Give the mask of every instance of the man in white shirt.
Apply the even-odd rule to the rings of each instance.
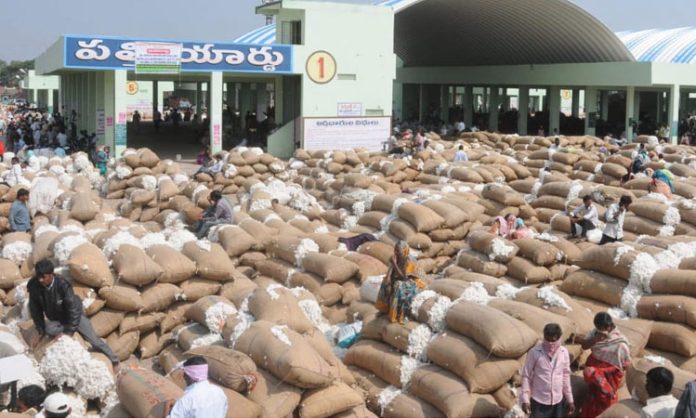
[[[647,401],[647,405],[641,409],[641,418],[674,418],[676,409],[679,401],[671,394],[674,378],[673,373],[668,369],[664,367],[655,367],[648,372],[646,376],[646,391],[650,397]]]
[[[454,160],[455,161],[468,161],[468,156],[464,150],[464,149],[463,145],[459,145],[458,150],[455,155]]]
[[[65,130],[65,128],[62,128],[58,134],[57,133],[56,139],[60,147],[64,147],[67,146],[67,136]]]
[[[208,380],[208,366],[206,360],[202,357],[196,356],[185,361],[183,366],[184,378],[187,385],[183,397],[173,403],[168,404],[165,410],[165,415],[169,418],[226,418],[228,407],[227,397],[220,387],[211,384]]]
[[[619,202],[610,205],[606,212],[605,217],[606,224],[601,241],[600,241],[599,245],[623,240],[623,227],[625,215],[632,201],[630,196],[625,195],[621,197]]]
[[[571,237],[576,238],[576,224],[581,227],[581,237],[586,237],[587,231],[595,229],[598,224],[598,213],[596,208],[592,203],[592,199],[589,194],[583,197],[583,205],[580,206],[573,211],[570,221]]]
[[[456,129],[457,133],[463,133],[466,128],[466,126],[464,122],[463,121],[459,121],[456,125]]]

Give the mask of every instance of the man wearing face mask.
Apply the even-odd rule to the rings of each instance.
[[[567,349],[562,346],[562,330],[558,324],[550,323],[545,326],[543,331],[544,339],[542,343],[535,346],[528,352],[522,374],[522,379],[520,399],[523,411],[532,418],[554,418],[568,416],[574,414],[575,408],[570,381],[570,359]]]

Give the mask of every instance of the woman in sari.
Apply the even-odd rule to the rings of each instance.
[[[582,345],[583,349],[591,349],[591,354],[585,363],[584,379],[588,386],[588,395],[582,409],[582,418],[595,418],[618,401],[618,391],[623,382],[625,370],[630,366],[630,352],[628,340],[615,326],[610,315],[605,312],[599,312],[594,319],[595,329],[588,336]]]
[[[421,279],[417,277],[415,262],[409,257],[410,249],[406,242],[400,240],[395,247],[394,254],[390,260],[388,272],[382,282],[376,303],[376,306],[379,311],[388,315],[390,322],[395,322],[404,323],[406,316],[410,310],[411,302],[419,290],[424,288],[425,284]]]
[[[488,232],[500,237],[506,238],[510,238],[510,234],[515,231],[516,225],[516,216],[512,214],[508,214],[504,217],[498,215],[494,220]]]

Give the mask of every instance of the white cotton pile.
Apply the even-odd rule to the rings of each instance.
[[[363,203],[363,210],[368,210],[372,207],[372,203],[374,198],[377,194],[370,190],[357,190],[344,194],[344,196],[350,199]],[[356,214],[356,216],[362,216],[357,214]]]
[[[265,289],[267,293],[268,293],[272,300],[277,300],[281,296],[274,290],[281,288],[285,289],[285,286],[278,284],[272,284],[268,286]]]
[[[59,165],[54,165],[50,167],[48,171],[57,176],[60,176],[66,173],[66,171],[64,167]]]
[[[621,244],[617,247],[615,251],[614,260],[614,265],[618,265],[620,261],[621,257],[630,252],[633,251],[633,247],[626,245]]]
[[[621,297],[621,306],[622,310],[626,312],[630,317],[635,317],[638,315],[637,310],[637,305],[641,298],[643,294],[642,288],[631,283],[623,289]]]
[[[601,242],[603,229],[601,226],[600,228],[596,228],[587,232],[586,236],[588,241],[595,244],[599,244]]]
[[[583,188],[582,184],[577,180],[576,180],[572,182],[572,186],[570,188],[565,202],[566,206],[572,202],[573,200],[577,199],[579,195]]]
[[[391,215],[395,217],[398,216],[398,211],[400,207],[400,206],[409,201],[408,199],[404,198],[397,198],[394,202],[392,206]]]
[[[428,324],[434,331],[439,332],[445,329],[446,323],[446,315],[449,309],[453,303],[449,297],[443,296],[439,296],[431,308],[428,314]]]
[[[115,171],[115,175],[117,178],[121,180],[129,178],[132,174],[132,170],[127,166],[123,165],[120,165],[116,167]]]
[[[208,190],[208,189],[205,185],[201,184],[199,184],[194,190],[191,198],[192,202],[197,203],[199,198],[200,194]]]
[[[558,307],[566,310],[567,311],[572,311],[572,309],[562,297],[555,292],[552,287],[548,286],[539,289],[537,293],[537,297],[543,301],[545,306],[554,307]]]
[[[309,238],[305,238],[300,241],[300,243],[295,250],[295,256],[296,266],[301,267],[302,265],[302,260],[305,256],[307,254],[311,252],[319,252],[319,248],[318,244]]]
[[[423,290],[417,294],[414,298],[411,303],[411,312],[412,316],[417,317],[419,312],[420,308],[424,302],[431,298],[438,297],[439,294],[431,290]]]
[[[315,233],[323,234],[327,234],[330,232],[327,226],[325,225],[321,225],[314,230]]]
[[[650,199],[658,201],[662,203],[669,204],[670,204],[670,200],[664,195],[660,193],[652,192],[645,196],[646,199]]]
[[[237,313],[238,317],[238,322],[235,327],[232,334],[229,339],[230,347],[234,348],[235,344],[238,339],[251,325],[255,320],[254,316],[250,313],[248,305],[250,296],[247,296],[242,302]]]
[[[213,333],[221,333],[225,321],[228,316],[237,313],[236,307],[228,303],[219,302],[208,308],[205,312],[205,319],[207,328]]]
[[[182,214],[178,213],[171,213],[166,216],[164,223],[165,228],[175,230],[185,229],[185,223]]]
[[[459,298],[454,301],[454,303],[461,301],[471,302],[477,304],[486,305],[490,302],[491,298],[486,290],[484,286],[481,282],[474,282],[463,291]]]
[[[22,379],[17,382],[17,389],[20,390],[24,387],[32,385],[36,385],[45,390],[45,379],[41,374],[39,369],[40,367],[38,362],[31,355],[29,358],[32,364],[31,371],[31,375],[26,377]]]
[[[227,224],[223,224],[221,225],[217,225],[210,229],[209,233],[208,234],[208,240],[211,242],[218,243],[219,241],[219,235],[222,230],[232,227],[232,225]]]
[[[102,250],[109,261],[118,250],[122,244],[127,244],[132,245],[139,248],[143,248],[142,247],[140,240],[127,231],[120,231],[108,239],[107,239]]]
[[[423,366],[427,363],[423,363],[414,358],[407,356],[401,356],[400,367],[400,383],[403,388],[407,388],[414,373],[418,368]]]
[[[59,183],[57,179],[50,177],[37,177],[32,180],[32,184],[28,203],[27,205],[32,215],[36,214],[37,212],[48,213],[52,210],[60,193]]]
[[[627,319],[628,319],[628,316],[625,311],[619,308],[609,308],[607,311],[611,317],[618,320]]]
[[[516,404],[513,408],[509,410],[505,413],[504,418],[524,418],[527,416],[521,408],[520,405]]]
[[[81,171],[91,167],[91,164],[86,154],[82,153],[80,153],[75,157],[74,162],[74,167],[77,171]]]
[[[655,355],[647,355],[643,356],[643,358],[649,361],[658,365],[663,366],[666,364],[666,359],[663,357]]]
[[[285,331],[288,327],[284,325],[276,325],[272,327],[271,328],[271,333],[279,340],[283,343],[289,346],[293,346],[287,335]]]
[[[157,180],[154,176],[150,175],[146,175],[141,178],[143,189],[153,191],[157,188],[157,184],[158,184]]]
[[[168,245],[167,239],[162,232],[152,232],[144,235],[140,240],[141,245],[144,250],[154,245]]]
[[[299,170],[305,167],[305,163],[299,160],[291,159],[289,162],[289,167],[294,170]]]
[[[89,418],[90,414],[87,413],[85,400],[80,397],[74,393],[66,393],[68,404],[70,408],[71,412],[67,418]]]
[[[630,267],[629,284],[632,284],[646,292],[650,292],[650,282],[655,272],[659,269],[659,265],[653,257],[647,253],[638,253]]]
[[[448,166],[449,165],[445,162],[442,162],[436,166],[435,171],[435,172],[437,176],[441,176],[443,171],[447,170]]]
[[[504,239],[498,238],[494,238],[491,242],[491,252],[488,256],[490,260],[494,260],[501,257],[503,258],[508,257],[512,254],[514,250],[513,246],[507,244]]]
[[[31,254],[33,250],[32,244],[27,242],[21,241],[17,241],[4,246],[2,250],[2,258],[8,259],[14,262],[18,265],[21,265]]]
[[[189,231],[184,229],[180,229],[172,232],[167,239],[168,244],[173,248],[179,251],[181,251],[186,243],[192,241],[196,241],[197,237],[193,233]]]
[[[657,146],[659,143],[659,139],[655,136],[653,135],[648,137],[648,145]]]
[[[173,176],[172,177],[172,181],[178,186],[182,185],[184,183],[188,182],[189,180],[188,176],[182,173],[178,173]]]
[[[408,341],[407,354],[411,357],[420,361],[427,362],[427,347],[430,341],[433,337],[433,333],[427,325],[423,324],[420,324],[410,332],[408,336]]]
[[[356,216],[350,215],[351,216],[346,216],[343,220],[341,227],[344,230],[351,230],[357,225],[358,219]]]
[[[393,400],[403,392],[395,386],[389,385],[382,390],[379,395],[377,400],[380,407],[381,415],[384,416],[384,411]]]
[[[555,236],[548,233],[549,232],[545,232],[535,236],[534,238],[541,241],[550,242],[557,242],[559,241],[558,237]]]
[[[200,240],[196,241],[196,245],[202,250],[208,252],[210,252],[212,248],[211,242],[206,239],[202,239],[204,240]]]
[[[365,202],[359,201],[352,204],[352,211],[355,216],[359,218],[360,217],[364,215],[365,211]]]
[[[271,220],[275,220],[282,221],[282,218],[278,215],[275,213],[271,213],[265,217],[263,221],[263,223],[267,223],[271,221]],[[253,204],[252,205],[253,207]]]
[[[495,297],[503,299],[513,300],[516,296],[522,289],[518,288],[511,284],[501,284],[496,289],[496,293]]]
[[[21,354],[25,352],[27,348],[25,344],[14,334],[9,332],[3,331],[0,330],[0,344],[8,347],[12,350],[14,354]]]
[[[108,393],[115,390],[115,384],[113,376],[104,363],[91,357],[88,351],[76,341],[67,336],[62,336],[47,349],[40,365],[40,371],[46,381],[58,386],[66,385],[75,389],[78,394],[86,399],[104,399]]]
[[[221,334],[217,333],[212,333],[199,337],[192,341],[191,345],[191,349],[212,345],[222,340]]]
[[[74,249],[83,244],[89,242],[84,236],[80,235],[69,235],[64,237],[57,241],[54,245],[54,256],[60,265],[65,265]]]
[[[331,328],[330,324],[322,314],[321,308],[316,300],[312,299],[303,299],[298,302],[298,305],[302,310],[304,314],[316,328],[318,328],[322,333],[326,334]]]

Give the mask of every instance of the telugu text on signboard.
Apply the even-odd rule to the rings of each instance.
[[[382,149],[383,143],[387,141],[390,135],[391,121],[389,117],[364,117],[360,118],[305,118],[303,122],[303,148],[310,150],[347,150],[357,148],[364,148],[370,151],[378,151]]]

